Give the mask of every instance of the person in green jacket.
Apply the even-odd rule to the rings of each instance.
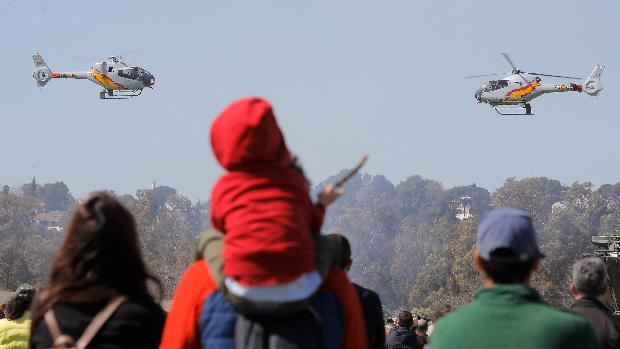
[[[0,349],[27,349],[30,333],[31,322],[29,309],[34,295],[34,290],[30,288],[19,290],[17,293],[7,304],[5,311],[6,318],[0,320]]]
[[[431,338],[432,349],[463,348],[489,349],[493,348],[508,349],[536,348],[545,349],[591,349],[600,348],[595,334],[587,320],[579,315],[555,309],[547,305],[537,291],[528,286],[531,276],[540,267],[540,261],[544,256],[539,250],[531,218],[526,212],[513,209],[499,209],[488,214],[480,224],[477,234],[476,248],[473,254],[474,269],[480,274],[484,287],[476,293],[474,301],[460,309],[450,313],[437,322]]]

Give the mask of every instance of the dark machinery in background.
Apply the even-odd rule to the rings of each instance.
[[[620,234],[611,234],[613,235],[601,236],[592,236],[592,242],[597,248],[594,253],[594,255],[603,259],[607,265],[609,280],[609,290],[606,296],[606,301],[609,307],[614,310],[614,315],[620,315]]]

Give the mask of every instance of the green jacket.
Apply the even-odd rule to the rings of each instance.
[[[30,314],[27,310],[21,317],[15,320],[1,319],[0,322],[0,349],[28,349],[28,342],[30,334],[30,327],[31,323]]]
[[[432,349],[458,348],[465,349],[520,349],[529,348],[552,349],[591,349],[599,348],[599,343],[588,321],[579,315],[554,309],[546,304],[535,290],[523,285],[511,284],[484,288],[478,291],[473,302],[456,311],[449,314],[437,321],[431,337]]]

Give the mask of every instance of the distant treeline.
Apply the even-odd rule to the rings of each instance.
[[[395,186],[382,175],[358,175],[346,184],[346,195],[329,208],[323,233],[339,233],[348,237],[352,243],[354,263],[350,276],[355,281],[378,292],[387,309],[410,308],[436,308],[446,303],[458,306],[468,302],[481,284],[470,263],[478,220],[485,212],[498,207],[516,207],[532,213],[539,233],[539,243],[547,257],[532,282],[550,304],[563,307],[569,303],[568,287],[570,278],[569,268],[581,254],[593,250],[590,240],[592,235],[615,232],[620,228],[620,183],[602,186],[595,190],[589,182],[564,186],[559,181],[542,177],[520,179],[508,178],[503,185],[492,193],[475,185],[445,189],[439,182],[413,175]],[[44,284],[53,255],[63,236],[67,218],[76,202],[63,182],[40,185],[33,182],[18,188],[1,187],[0,196],[0,289],[13,290],[21,283]],[[208,225],[209,202],[193,202],[166,185],[139,191],[134,195],[119,196],[135,216],[147,264],[162,280],[166,297],[170,297],[182,272],[194,257],[194,245],[197,237]],[[63,222],[47,222],[49,211],[63,218]],[[325,184],[334,180],[335,176],[314,187],[315,191]]]

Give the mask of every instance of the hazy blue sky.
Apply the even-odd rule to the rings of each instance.
[[[355,162],[365,152],[371,156],[365,172],[385,175],[395,183],[415,174],[439,180],[447,187],[475,183],[493,190],[508,177],[547,176],[568,183],[590,179],[595,185],[620,182],[620,164],[618,160],[620,115],[617,111],[620,16],[619,1],[394,1],[387,0],[237,1],[82,1],[0,0],[0,16],[2,80],[0,84],[0,183],[14,185],[30,181],[34,174],[40,182],[63,180],[78,197],[101,187],[132,194],[156,180],[159,184],[172,186],[193,199],[206,199],[221,170],[211,154],[207,133],[213,117],[228,103],[241,96],[256,95],[271,99],[291,150],[300,156],[308,174],[315,183]],[[584,93],[545,95],[533,102],[535,117],[502,119],[486,105],[476,105],[473,94],[486,79],[462,79],[467,75],[510,71],[499,52],[508,52],[521,69],[538,72],[586,77],[597,63],[607,65],[602,81],[606,87],[597,103]],[[129,64],[143,66],[157,77],[155,89],[128,101],[101,101],[98,86],[88,81],[53,80],[43,89],[38,89],[32,77],[32,53],[39,51],[54,71],[88,69],[95,60],[68,60],[57,58],[70,56],[101,57],[141,49],[124,60]]]

